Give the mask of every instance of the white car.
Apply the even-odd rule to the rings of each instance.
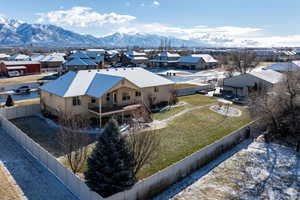
[[[8,71],[9,78],[10,77],[16,77],[21,75],[19,71]]]

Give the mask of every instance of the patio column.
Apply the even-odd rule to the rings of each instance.
[[[102,118],[101,120],[102,116],[101,117],[102,113],[102,101],[100,96],[99,101],[99,128],[103,127],[101,126]]]

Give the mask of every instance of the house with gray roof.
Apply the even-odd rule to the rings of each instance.
[[[244,74],[242,74],[228,78],[224,79],[223,84],[223,90],[228,92],[232,92],[233,95],[238,96],[248,96],[251,89],[265,88],[269,88],[279,83],[284,79],[285,75],[276,71],[270,70],[262,70],[260,71],[254,71]]]
[[[141,112],[144,107],[149,108],[154,105],[164,102],[169,103],[174,87],[174,82],[141,68],[115,68],[111,69],[85,70],[74,72],[69,72],[55,80],[40,87],[41,95],[42,109],[55,115],[60,111],[77,114],[98,120],[101,126],[111,117],[124,120],[124,117],[131,117],[133,111],[137,112]]]
[[[284,73],[285,72],[299,71],[300,69],[300,61],[296,60],[298,61],[288,62],[282,62],[276,63],[270,66],[265,67],[262,69],[267,70],[272,70]]]
[[[190,56],[185,56],[181,57],[178,61],[178,66],[189,69],[205,69],[217,67],[218,61],[208,54],[193,54]]]
[[[162,53],[159,53],[155,59],[150,60],[151,64],[154,66],[176,66],[177,62],[178,64],[178,60],[180,57],[180,55],[176,53],[164,52],[160,52]]]

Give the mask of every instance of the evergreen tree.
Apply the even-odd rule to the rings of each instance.
[[[11,95],[8,95],[5,105],[7,107],[9,107],[14,106],[14,102]]]
[[[132,152],[130,152],[129,145],[125,137],[120,134],[119,128],[116,121],[112,119],[108,123],[105,128],[104,132],[98,137],[96,146],[88,160],[88,169],[85,173],[86,182],[90,189],[96,192],[102,196],[107,197],[111,195],[122,191],[131,188],[135,184],[136,180],[134,173],[134,156]]]

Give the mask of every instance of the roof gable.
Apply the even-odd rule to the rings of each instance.
[[[84,59],[76,58],[74,59],[73,59],[64,63],[65,66],[97,66],[97,64],[91,60],[89,59]]]
[[[109,75],[104,74],[96,73],[86,93],[86,95],[96,97],[94,98],[99,98],[102,96],[109,90],[125,78],[122,77]]]

